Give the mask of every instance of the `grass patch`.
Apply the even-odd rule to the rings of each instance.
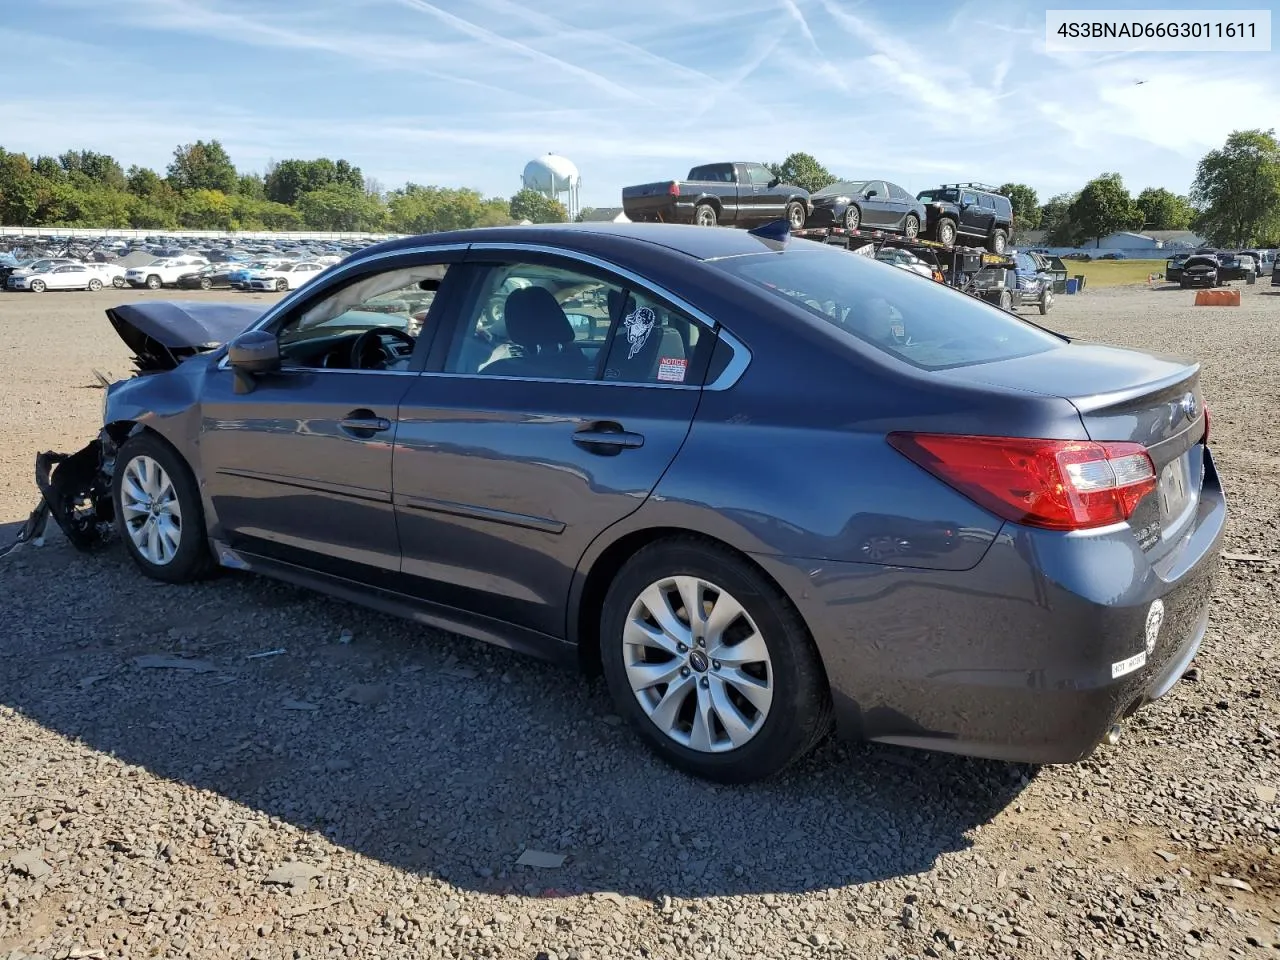
[[[1064,260],[1070,278],[1081,274],[1086,277],[1086,289],[1134,284],[1145,284],[1150,274],[1163,275],[1167,259],[1096,261],[1087,262]]]

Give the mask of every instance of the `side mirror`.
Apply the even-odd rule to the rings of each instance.
[[[773,178],[768,182],[767,187],[771,189],[775,188],[780,185],[781,181],[777,178]]]
[[[235,393],[246,393],[253,390],[255,376],[280,369],[279,343],[275,335],[259,330],[251,330],[241,334],[231,341],[228,348],[228,361],[236,376]]]
[[[877,196],[877,191],[874,189],[870,189],[865,192],[864,196],[869,199]]]

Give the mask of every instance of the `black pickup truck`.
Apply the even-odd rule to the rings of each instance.
[[[765,164],[750,162],[725,162],[694,166],[685,180],[656,182],[624,187],[622,191],[623,212],[631,221],[642,222],[691,223],[702,226],[730,225],[737,227],[751,228],[786,217],[793,229],[801,229],[813,209],[808,192],[797,185],[781,183]]]

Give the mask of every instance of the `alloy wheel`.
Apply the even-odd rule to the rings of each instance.
[[[704,753],[722,753],[742,747],[757,735],[767,719],[774,694],[774,673],[766,641],[742,604],[726,591],[705,579],[676,575],[652,583],[638,595],[628,614],[622,636],[624,668],[633,693],[649,720],[669,739],[688,749]]]
[[[139,455],[130,460],[125,468],[120,496],[126,529],[133,543],[143,558],[153,565],[164,566],[172,561],[181,543],[182,527],[182,512],[172,480],[160,464],[149,456]]]

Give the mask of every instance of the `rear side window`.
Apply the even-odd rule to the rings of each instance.
[[[715,265],[758,288],[766,296],[781,298],[865,343],[923,370],[937,370],[1008,359],[1043,352],[1061,346],[1064,340],[994,306],[908,271],[836,248],[813,243],[814,249],[790,249],[782,254],[760,254],[720,259]]]
[[[689,173],[688,180],[696,182],[718,182],[731,183],[735,182],[733,167],[729,164],[713,164],[693,168]]]

